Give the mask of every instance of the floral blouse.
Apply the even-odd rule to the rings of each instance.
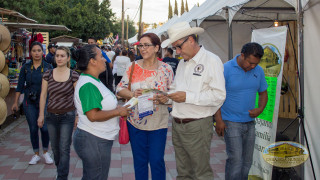
[[[164,92],[168,92],[169,88],[173,81],[174,74],[171,66],[163,62],[159,61],[159,65],[157,70],[150,70],[144,69],[136,62],[134,67],[134,71],[132,75],[131,90],[132,92],[139,88],[144,89],[154,89],[159,90]],[[168,121],[169,115],[167,105],[158,105],[154,106],[153,114],[140,119],[139,116],[138,105],[133,107],[129,117],[128,116],[128,121],[135,127],[142,130],[155,130],[169,127],[168,126]],[[127,67],[126,71],[117,87],[117,92],[118,92],[125,88],[128,88],[129,78],[132,64]]]

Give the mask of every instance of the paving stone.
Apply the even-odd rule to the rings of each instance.
[[[109,173],[109,177],[122,177],[122,169],[120,168],[110,168]]]
[[[12,169],[27,169],[29,165],[28,162],[16,162],[14,166],[13,165]]]
[[[14,166],[15,164],[19,159],[17,158],[8,158],[2,161],[1,162],[0,166]]]
[[[30,143],[28,126],[25,120],[23,121],[12,131],[7,135],[5,139],[0,142],[0,180],[4,179],[27,180],[35,179],[42,180],[53,180],[56,175],[56,169],[55,165],[50,165],[44,164],[44,159],[42,158],[37,165],[29,165],[28,163],[34,154],[33,150]],[[135,180],[131,147],[130,143],[124,145],[120,145],[117,138],[114,142],[111,157],[111,164],[109,172],[109,180]],[[210,153],[211,155],[210,163],[215,175],[216,179],[224,180],[224,169],[226,157],[225,148],[225,144],[222,138],[214,136],[212,140]],[[166,175],[166,180],[176,180],[177,175],[174,148],[172,142],[172,125],[170,119],[168,130],[165,153]],[[79,158],[74,150],[73,144],[71,145],[70,160],[70,171],[68,179],[71,180],[81,180],[82,176],[82,162]],[[150,179],[151,180],[151,173],[149,168]],[[52,152],[50,148],[49,152]]]
[[[1,162],[8,158],[10,156],[6,155],[0,155],[0,162]],[[0,151],[1,154],[4,152]]]
[[[122,173],[134,173],[134,168],[132,164],[128,165],[123,165],[122,168]]]
[[[35,165],[29,165],[25,172],[28,173],[41,173],[42,169],[43,171],[44,165],[45,164],[37,164]]]
[[[23,152],[27,151],[30,147],[26,146],[20,146],[14,151],[23,151]]]

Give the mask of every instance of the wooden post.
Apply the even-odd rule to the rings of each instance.
[[[129,49],[128,35],[129,26],[128,28],[129,25],[129,15],[127,15],[127,23],[126,36],[127,46]]]
[[[121,19],[122,25],[121,40],[121,45],[123,48],[124,44],[124,0],[122,0],[122,18]]]
[[[142,14],[143,4],[143,0],[141,0],[140,6],[140,10],[139,25],[138,40],[139,40],[142,34],[142,31],[144,31],[140,28],[144,28],[140,26],[142,26]]]

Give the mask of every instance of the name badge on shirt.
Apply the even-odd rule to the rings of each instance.
[[[199,64],[195,66],[197,67],[194,68],[194,72],[193,75],[200,76],[201,76],[201,74],[204,70],[204,65],[203,64]]]

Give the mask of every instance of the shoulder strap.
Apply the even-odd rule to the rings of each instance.
[[[130,75],[129,80],[128,88],[131,92],[131,87],[132,77],[134,70],[135,65],[135,61],[132,62],[132,63]]]

